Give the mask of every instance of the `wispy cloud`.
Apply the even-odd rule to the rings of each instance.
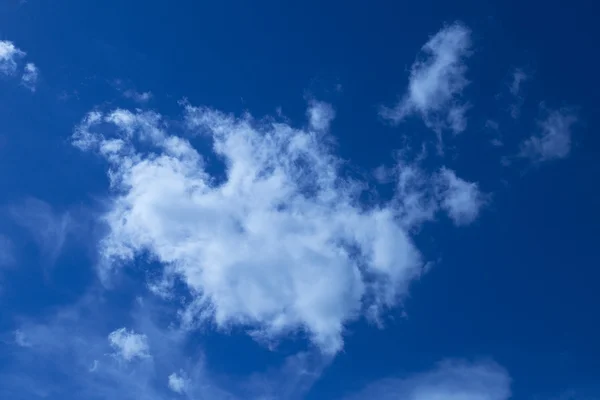
[[[140,104],[144,104],[148,102],[153,98],[153,94],[152,93],[148,91],[144,92],[139,92],[131,89],[123,91],[123,95],[124,97],[132,100]]]
[[[318,131],[328,131],[331,123],[335,117],[335,112],[333,108],[330,104],[322,102],[316,101],[311,101],[308,108],[307,113],[308,118],[309,122],[311,128]]]
[[[39,74],[38,68],[32,63],[26,63],[23,74],[21,80],[22,84],[31,91],[35,92]]]
[[[512,74],[512,79],[510,85],[510,93],[514,96],[521,96],[522,84],[529,78],[522,68],[516,68]]]
[[[23,58],[25,56],[25,52],[16,47],[12,42],[8,41],[4,41],[0,40],[0,73],[7,75],[13,75],[16,73],[18,65],[17,63],[19,59]]]
[[[409,116],[415,114],[420,115],[427,126],[433,129],[438,133],[444,129],[449,129],[455,133],[461,132],[466,129],[466,115],[469,105],[461,99],[462,92],[469,83],[465,75],[467,70],[465,60],[471,53],[470,29],[459,23],[455,23],[441,30],[428,41],[422,48],[422,53],[412,66],[407,90],[399,102],[392,108],[383,107],[379,112],[382,117],[395,123],[399,123]]]
[[[576,115],[572,110],[565,109],[549,111],[546,117],[538,122],[538,132],[537,132],[521,144],[521,148],[520,155],[527,158],[536,163],[566,158],[570,153],[572,145],[572,131],[573,125],[577,123],[578,119]]]
[[[463,361],[448,360],[441,363],[433,370],[405,378],[396,378],[384,379],[369,386],[358,394],[350,396],[346,400],[365,400],[369,399],[388,400],[396,399],[411,400],[508,400],[511,395],[509,375],[503,368],[492,362],[485,362],[471,363]]]
[[[148,342],[146,335],[136,333],[132,331],[129,331],[125,328],[120,328],[110,333],[108,337],[110,344],[115,350],[117,355],[126,361],[130,361],[136,358],[145,358],[150,357]]]
[[[512,73],[512,78],[509,87],[509,91],[513,98],[513,102],[510,106],[510,111],[511,117],[515,119],[520,116],[521,108],[524,102],[523,87],[523,83],[530,79],[529,77],[522,68],[516,68]]]
[[[62,309],[53,315],[47,315],[43,322],[22,321],[17,332],[20,341],[0,341],[0,349],[9,361],[8,366],[0,371],[0,398],[20,398],[24,395],[66,399],[160,400],[173,397],[174,393],[187,399],[238,400],[247,399],[300,399],[319,376],[327,361],[320,359],[316,353],[299,353],[289,356],[280,366],[264,371],[264,365],[257,366],[257,372],[247,376],[226,377],[214,374],[207,365],[198,342],[177,328],[176,313],[170,308],[161,312],[146,305],[140,305],[125,311],[132,313],[131,323],[135,330],[118,329],[106,336],[106,327],[124,322],[114,308],[124,306],[105,299],[101,301],[93,296],[87,296],[80,303]],[[170,321],[158,326],[156,320]],[[192,343],[193,357],[189,350]]]
[[[60,254],[65,243],[68,234],[73,226],[71,215],[67,212],[63,213],[57,212],[47,203],[38,199],[33,198],[29,198],[21,203],[11,206],[9,210],[15,222],[27,230],[31,235],[41,250],[43,256],[48,266],[53,265]]]
[[[478,217],[480,210],[485,203],[485,196],[481,192],[477,184],[473,182],[466,181],[456,176],[455,172],[443,167],[438,176],[440,180],[439,187],[439,194],[442,208],[447,212],[449,216],[456,225],[464,225],[472,223]]]

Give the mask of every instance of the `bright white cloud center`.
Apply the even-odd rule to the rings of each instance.
[[[140,254],[149,254],[165,266],[161,291],[169,291],[167,283],[175,276],[181,278],[195,298],[184,314],[184,321],[193,324],[210,317],[220,328],[238,324],[251,328],[256,336],[271,340],[291,331],[304,330],[323,351],[335,352],[341,349],[344,323],[367,312],[376,314],[395,305],[406,293],[410,282],[419,276],[422,264],[420,255],[403,227],[412,209],[399,198],[387,204],[364,205],[358,200],[363,184],[345,178],[340,171],[341,164],[324,143],[322,131],[295,129],[283,123],[255,121],[249,117],[237,118],[209,109],[187,106],[186,124],[189,131],[212,140],[213,152],[225,165],[225,172],[207,162],[186,139],[168,134],[166,125],[156,113],[116,110],[109,113],[91,112],[76,130],[72,141],[77,147],[98,152],[109,162],[114,204],[105,217],[111,231],[101,244],[104,263],[103,272],[107,274],[115,264],[131,261]]]

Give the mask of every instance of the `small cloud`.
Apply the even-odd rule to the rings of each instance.
[[[172,373],[168,378],[168,385],[171,390],[177,393],[182,394],[185,390],[186,385],[186,381],[182,376],[177,374],[178,373]]]
[[[126,98],[130,99],[137,103],[144,104],[148,102],[153,98],[153,94],[149,91],[144,92],[140,92],[133,90],[130,89],[123,92],[123,96]]]
[[[19,345],[18,346],[27,348],[32,347],[32,345],[23,331],[19,329],[18,329],[14,331],[14,338],[15,344]]]
[[[92,364],[89,369],[89,372],[95,372],[98,368],[99,363],[98,360],[94,360]]]
[[[440,198],[441,206],[448,214],[456,226],[471,224],[476,219],[479,214],[481,208],[485,203],[485,197],[479,190],[477,183],[469,182],[457,177],[454,171],[444,168],[440,172],[439,176],[440,182],[439,194]]]
[[[417,374],[404,379],[400,378],[384,379],[369,386],[364,390],[356,395],[350,396],[346,400],[367,400],[371,399],[386,400],[399,399],[410,400],[508,400],[511,395],[510,385],[511,379],[507,372],[500,366],[492,362],[469,363],[461,361],[444,361],[432,370],[421,374]]]
[[[538,132],[522,143],[520,154],[523,157],[528,158],[534,162],[542,162],[566,158],[570,153],[572,145],[572,127],[578,120],[575,114],[571,111],[566,109],[550,111],[546,118],[538,122]]]
[[[494,136],[490,141],[490,142],[493,146],[500,147],[504,145],[503,141],[502,140],[501,134],[498,122],[497,122],[493,120],[487,120],[485,123],[484,127],[486,131],[490,133]]]
[[[115,350],[117,355],[124,359],[126,361],[130,361],[136,358],[146,358],[150,357],[148,344],[146,335],[142,334],[138,334],[133,331],[129,331],[125,328],[120,328],[110,333],[108,337],[110,344]]]
[[[528,78],[527,74],[520,68],[516,68],[513,72],[512,76],[512,80],[510,86],[510,93],[514,96],[520,96],[522,88],[522,83],[526,81]]]
[[[15,75],[17,68],[17,60],[25,56],[25,52],[16,47],[13,42],[7,41],[0,41],[0,73],[7,75]]]
[[[460,23],[456,23],[441,30],[428,41],[422,48],[422,53],[412,66],[407,91],[400,101],[392,108],[383,107],[380,111],[380,116],[396,124],[413,114],[419,114],[427,126],[439,133],[443,129],[449,129],[455,133],[459,133],[466,129],[466,113],[469,106],[460,99],[463,90],[469,83],[465,76],[467,69],[465,60],[471,53],[470,30]]]
[[[307,110],[307,115],[309,119],[309,123],[311,128],[317,131],[328,131],[332,120],[335,118],[335,112],[333,108],[330,104],[323,102],[315,101],[311,101]]]
[[[22,84],[31,91],[35,93],[37,81],[38,80],[39,72],[38,68],[32,63],[27,63],[24,68],[24,72],[21,79]]]
[[[520,114],[521,108],[524,102],[524,97],[522,93],[522,89],[523,83],[527,81],[530,77],[520,68],[516,68],[513,72],[511,82],[509,88],[510,93],[514,98],[514,102],[509,106],[510,114],[513,119],[517,119]]]

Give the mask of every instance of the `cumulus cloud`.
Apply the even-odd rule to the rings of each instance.
[[[170,389],[177,393],[183,393],[185,389],[186,384],[186,380],[180,375],[176,373],[172,373],[168,378],[168,385]]]
[[[302,331],[323,351],[332,354],[342,349],[344,324],[363,315],[375,318],[386,309],[396,306],[407,293],[409,284],[420,275],[424,263],[410,236],[410,230],[418,224],[431,219],[441,204],[461,226],[477,217],[477,186],[461,180],[447,170],[440,179],[403,165],[399,170],[396,195],[389,201],[366,203],[360,199],[368,184],[348,178],[343,172],[343,162],[331,153],[323,121],[333,117],[325,105],[309,106],[308,116],[311,129],[303,130],[270,119],[257,121],[249,115],[237,117],[211,109],[186,105],[185,124],[190,135],[197,135],[212,143],[211,164],[184,138],[170,134],[168,125],[158,113],[118,109],[108,112],[92,111],[74,131],[73,144],[83,150],[95,152],[108,162],[113,201],[111,210],[103,217],[111,231],[100,243],[102,277],[108,279],[117,266],[131,262],[141,255],[150,255],[163,266],[163,278],[150,286],[159,294],[169,296],[175,277],[184,282],[193,299],[182,312],[182,320],[191,328],[210,320],[223,330],[234,325],[246,327],[257,340],[274,341],[285,334]],[[444,184],[443,190],[436,189],[440,182]]]
[[[142,334],[138,334],[132,331],[129,331],[125,328],[120,328],[110,333],[108,337],[109,343],[115,350],[117,355],[126,361],[130,361],[137,358],[146,358],[150,357],[148,341],[146,335]]]
[[[25,66],[21,81],[24,86],[33,92],[36,90],[36,86],[38,78],[39,72],[38,68],[32,63],[27,63]]]
[[[311,101],[307,110],[307,114],[309,121],[310,127],[315,130],[320,131],[325,131],[329,130],[330,125],[332,121],[335,117],[335,112],[333,108],[330,104],[322,102],[316,101]]]
[[[7,41],[0,40],[0,73],[7,75],[12,75],[16,73],[18,65],[17,62],[19,59],[25,56],[25,53],[14,45],[14,43]]]
[[[146,103],[152,99],[153,95],[152,93],[148,91],[144,92],[140,92],[133,90],[129,89],[124,91],[123,94],[124,97],[132,100],[135,102],[142,104]]]
[[[383,107],[379,114],[384,118],[394,123],[399,123],[409,116],[415,114],[420,115],[427,126],[433,129],[438,133],[444,129],[449,129],[455,133],[461,132],[466,129],[466,113],[469,107],[461,98],[462,92],[469,82],[465,76],[467,69],[465,60],[471,53],[470,29],[459,23],[455,23],[441,30],[428,41],[422,48],[422,53],[412,66],[407,91],[398,103],[393,108]]]
[[[109,162],[114,201],[112,210],[104,217],[111,230],[101,245],[105,273],[120,262],[129,262],[142,253],[149,253],[164,265],[165,281],[170,276],[181,277],[196,299],[182,316],[192,325],[209,318],[222,328],[233,324],[251,327],[255,337],[269,340],[293,331],[305,330],[314,342],[326,352],[336,352],[341,348],[344,323],[359,316],[365,308],[378,309],[394,306],[407,291],[409,283],[420,274],[422,264],[420,255],[407,233],[397,221],[400,210],[393,204],[364,205],[357,201],[364,185],[343,177],[340,171],[340,160],[330,154],[319,133],[295,129],[283,123],[254,121],[248,116],[237,118],[210,109],[187,106],[186,113],[187,128],[212,139],[214,152],[226,165],[225,176],[211,175],[203,158],[186,139],[170,135],[158,114],[117,110],[107,113],[91,112],[76,130],[73,139],[75,146],[95,151]],[[134,143],[143,143],[151,152],[141,151]],[[109,130],[117,135],[108,137]]]
[[[542,162],[565,158],[570,154],[572,143],[572,127],[577,121],[576,115],[570,110],[563,109],[559,110],[550,111],[545,119],[538,121],[538,132],[526,140],[521,145],[520,156],[528,158],[534,162]]]
[[[485,202],[485,197],[479,190],[477,183],[466,181],[456,176],[455,172],[443,167],[439,174],[439,195],[441,203],[441,207],[447,212],[449,216],[456,225],[464,225],[472,223],[478,216],[481,208]]]
[[[386,379],[371,385],[359,394],[348,397],[347,400],[377,399],[382,400],[402,399],[409,400],[508,400],[511,396],[509,375],[503,368],[492,362],[469,363],[462,361],[446,361],[441,363],[434,370],[403,379]]]

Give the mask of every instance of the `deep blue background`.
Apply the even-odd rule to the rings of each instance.
[[[9,204],[29,195],[46,200],[59,212],[73,206],[95,207],[94,196],[105,194],[107,183],[103,166],[71,148],[67,140],[73,127],[90,108],[101,104],[129,105],[113,87],[115,78],[140,91],[151,90],[155,95],[149,106],[175,118],[181,111],[176,102],[186,96],[192,104],[203,104],[238,113],[247,109],[257,116],[272,114],[278,106],[293,122],[303,123],[307,97],[333,102],[338,115],[333,125],[340,155],[366,171],[393,162],[392,151],[403,146],[403,134],[426,140],[433,135],[414,119],[394,129],[377,120],[377,106],[392,103],[406,86],[407,72],[422,44],[445,24],[459,19],[473,30],[474,49],[468,76],[473,82],[464,95],[474,106],[469,115],[469,129],[457,140],[461,151],[443,161],[466,179],[479,181],[483,190],[494,193],[493,201],[474,226],[458,230],[444,224],[426,227],[418,238],[427,257],[441,260],[414,287],[405,305],[408,318],[392,317],[382,331],[361,321],[349,326],[344,349],[314,388],[309,398],[324,399],[356,390],[377,378],[425,369],[443,357],[491,357],[507,368],[513,378],[514,399],[551,397],[573,388],[594,393],[595,382],[600,381],[599,267],[600,173],[598,128],[600,59],[597,50],[599,5],[591,1],[360,1],[262,1],[178,2],[105,0],[101,2],[30,0],[24,4],[4,0],[0,5],[0,38],[14,41],[40,67],[42,81],[34,97],[7,80],[0,89],[0,203]],[[73,301],[93,279],[93,272],[80,266],[90,262],[89,249],[75,247],[58,259],[50,284],[40,271],[22,268],[8,272],[11,286],[3,291],[0,318],[3,329],[10,329],[17,315],[35,315],[51,307]],[[500,166],[500,156],[516,151],[518,143],[532,133],[540,102],[552,107],[577,104],[581,122],[575,130],[572,157],[538,168],[519,163],[508,168]],[[278,362],[283,351],[272,353],[242,335],[212,335],[198,338],[215,370],[235,375]],[[519,122],[511,120],[505,98],[512,68],[523,66],[531,77],[525,86],[525,101]],[[489,145],[483,126],[488,117],[498,121],[507,146],[500,150]],[[23,233],[2,215],[2,233],[15,237]],[[40,254],[25,243],[17,249],[36,264]]]

